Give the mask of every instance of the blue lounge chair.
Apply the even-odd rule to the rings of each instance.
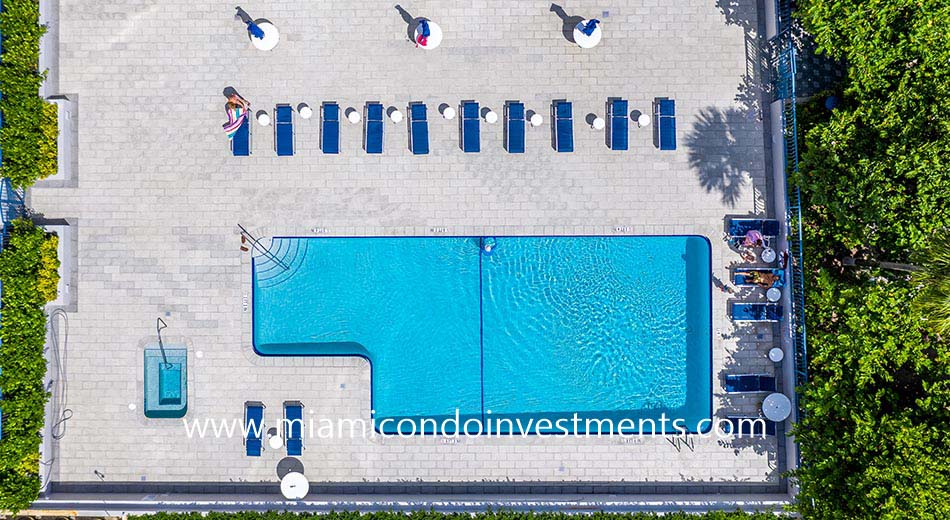
[[[380,103],[367,103],[364,109],[364,138],[363,147],[367,154],[381,154],[383,150],[383,105]]]
[[[249,113],[230,141],[231,151],[234,156],[249,156],[251,153],[251,132],[250,115]]]
[[[459,122],[460,126],[460,147],[464,152],[471,153],[475,153],[480,151],[480,127],[479,104],[473,101],[463,101],[460,105],[460,109],[461,117]]]
[[[656,98],[654,101],[654,143],[657,148],[661,150],[676,150],[676,142],[675,101],[667,98]]]
[[[727,234],[730,238],[740,238],[745,236],[748,231],[755,230],[761,232],[763,236],[770,237],[778,236],[780,229],[778,220],[770,219],[744,218],[730,218]]]
[[[755,392],[774,392],[776,388],[776,381],[774,376],[763,374],[743,374],[739,375],[725,375],[725,392],[730,393]]]
[[[558,152],[574,152],[572,103],[561,100],[552,102],[552,122],[553,144],[554,149]]]
[[[525,149],[525,133],[526,125],[524,104],[520,102],[508,102],[505,106],[505,126],[504,130],[505,136],[505,149],[510,153],[524,153]]]
[[[426,112],[426,104],[419,102],[409,103],[409,123],[410,127],[409,138],[409,147],[413,154],[420,155],[429,153],[429,145],[428,126]]]
[[[776,423],[763,417],[747,416],[726,416],[727,422],[722,424],[724,433],[741,437],[761,437],[763,434],[767,436],[772,436],[776,435]]]
[[[244,442],[247,456],[260,456],[263,450],[263,439],[264,429],[263,420],[264,406],[261,402],[253,401],[247,401],[245,404],[245,424],[246,436]]]
[[[769,303],[750,303],[736,302],[731,305],[730,312],[730,317],[733,321],[742,322],[746,321],[757,322],[774,322],[782,320],[782,306],[777,304]]]
[[[302,433],[303,429],[303,405],[298,401],[286,401],[284,404],[284,437],[286,442],[287,452],[288,456],[301,456],[303,447],[303,437]]]
[[[628,150],[628,101],[621,99],[616,98],[608,100],[607,108],[607,124],[606,133],[607,145],[610,149],[619,151]]]
[[[293,111],[290,105],[286,104],[281,104],[276,106],[275,111],[274,123],[275,141],[275,151],[278,156],[290,156],[294,155],[295,149],[295,142],[293,123]]]
[[[340,112],[339,105],[334,102],[327,102],[322,105],[321,109],[322,113],[321,118],[321,149],[324,154],[338,154],[340,141],[340,121],[339,116]]]
[[[763,272],[778,275],[779,279],[771,285],[774,287],[783,287],[785,284],[785,269],[752,267],[747,267],[745,268],[737,268],[733,274],[733,284],[737,286],[753,286],[752,280],[748,273],[757,272]]]

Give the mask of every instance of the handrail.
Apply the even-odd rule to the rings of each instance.
[[[289,270],[290,267],[281,260],[276,257],[269,249],[260,244],[260,240],[252,235],[245,227],[238,223],[237,225],[240,230],[242,235],[250,242],[253,248],[285,270]]]

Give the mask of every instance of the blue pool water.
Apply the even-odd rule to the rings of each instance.
[[[689,430],[711,414],[710,245],[705,238],[695,236],[497,237],[490,256],[481,251],[482,239],[470,237],[322,238],[275,238],[271,248],[279,262],[259,256],[253,266],[254,349],[261,355],[359,355],[372,363],[372,395],[377,425],[387,418],[444,419],[459,410],[462,421],[509,418],[554,420],[574,414],[591,419],[683,419]]]

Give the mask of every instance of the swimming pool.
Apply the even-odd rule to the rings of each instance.
[[[710,242],[701,236],[550,236],[546,237],[477,237],[273,238],[274,258],[256,257],[253,263],[253,343],[258,355],[328,355],[362,356],[372,363],[372,399],[377,426],[385,419],[444,419],[456,414],[484,425],[502,418],[554,420],[572,416],[615,421],[612,429],[630,431],[630,425],[617,426],[620,419],[682,418],[691,432],[701,419],[711,417]],[[494,246],[488,255],[483,248],[486,240]]]

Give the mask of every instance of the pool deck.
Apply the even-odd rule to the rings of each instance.
[[[78,158],[74,169],[29,190],[29,203],[48,219],[68,219],[73,249],[65,261],[73,271],[68,298],[67,404],[73,412],[64,437],[52,443],[54,490],[160,492],[248,484],[272,492],[282,451],[246,458],[241,439],[188,439],[179,420],[146,419],[142,412],[142,348],[155,342],[155,318],[167,321],[164,342],[188,346],[188,419],[241,419],[244,400],[264,401],[269,418],[279,417],[284,400],[301,400],[310,412],[330,417],[370,418],[369,366],[359,358],[261,358],[251,350],[250,255],[240,250],[239,222],[258,236],[443,235],[699,234],[712,241],[713,280],[729,281],[729,269],[741,260],[721,239],[727,215],[766,215],[772,205],[767,110],[763,110],[756,30],[760,26],[755,1],[735,2],[726,16],[713,0],[570,2],[566,14],[601,18],[605,37],[598,47],[586,51],[565,40],[562,21],[547,1],[419,1],[403,5],[412,17],[428,17],[440,25],[446,37],[436,51],[417,50],[406,38],[407,24],[392,4],[362,0],[243,2],[250,15],[270,19],[281,31],[281,43],[271,52],[254,50],[228,4],[199,0],[162,2],[73,0],[48,3],[59,51],[48,92],[78,98]],[[688,447],[658,435],[627,441],[591,438],[466,438],[456,442],[433,436],[408,439],[308,439],[302,459],[308,478],[330,492],[441,490],[441,483],[477,493],[505,489],[664,493],[786,493],[785,453],[776,440],[697,439]],[[713,290],[713,415],[756,414],[763,395],[736,397],[722,393],[722,374],[774,372],[766,354],[779,330],[770,324],[737,327],[726,318],[729,299],[765,299]],[[409,101],[425,101],[429,106],[430,155],[413,157],[408,150],[406,125],[386,123],[384,154],[370,157],[361,150],[362,126],[342,122],[341,154],[324,156],[318,147],[320,103],[332,100],[361,111],[366,100],[404,108]],[[224,121],[222,89],[232,85],[259,110],[271,112],[277,103],[308,103],[316,113],[309,121],[296,116],[296,156],[275,157],[272,128],[253,124],[252,157],[232,157],[220,126]],[[513,156],[502,148],[502,123],[481,125],[481,153],[465,154],[458,147],[458,120],[443,121],[436,108],[443,102],[457,108],[461,99],[473,99],[501,114],[505,100],[519,100],[545,117],[544,126],[527,129],[527,152]],[[652,128],[630,127],[630,151],[614,153],[584,120],[589,112],[604,116],[605,100],[615,95],[629,99],[631,109],[649,113],[655,96],[676,99],[678,150],[661,152],[652,145]],[[561,97],[574,102],[575,153],[555,153],[550,146],[550,102]]]

